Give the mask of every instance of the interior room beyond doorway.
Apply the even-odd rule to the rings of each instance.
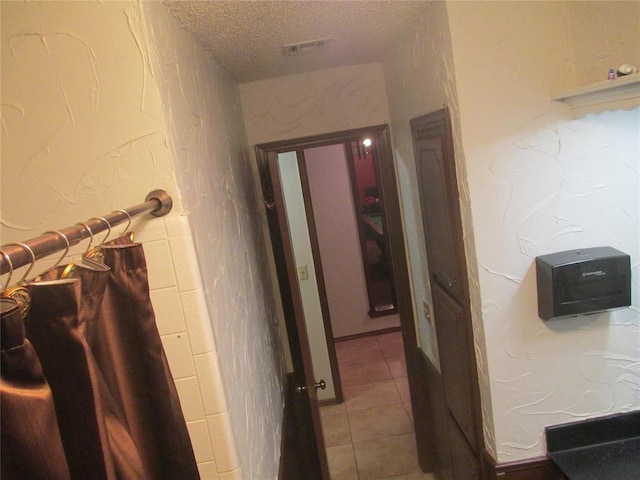
[[[358,213],[352,190],[353,185],[346,142],[326,145],[278,154],[278,167],[286,208],[286,213],[290,231],[314,370],[316,378],[326,380],[327,388],[318,392],[318,399],[324,403],[341,398],[338,375],[332,343],[336,339],[399,327],[400,321],[397,313],[381,316],[371,316],[364,263],[362,255]]]

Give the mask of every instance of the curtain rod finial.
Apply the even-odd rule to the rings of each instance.
[[[159,190],[154,190],[149,193],[144,201],[158,200],[160,204],[158,208],[151,212],[150,213],[155,216],[159,217],[163,216],[167,214],[171,211],[173,202],[171,197],[165,190],[157,189]]]

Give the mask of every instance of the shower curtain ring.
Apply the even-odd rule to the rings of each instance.
[[[69,251],[70,247],[70,242],[67,236],[61,232],[59,231],[46,231],[45,234],[50,233],[54,234],[64,239],[66,243],[66,245],[65,250],[63,254],[57,261],[52,268],[56,268],[66,256]]]
[[[114,213],[117,212],[123,213],[127,216],[128,220],[128,222],[124,230],[121,235],[122,235],[126,234],[130,227],[132,222],[132,218],[130,214],[125,210],[123,209],[118,210],[114,211]]]
[[[6,285],[2,285],[2,293],[4,293],[8,288],[10,284],[13,273],[13,264],[11,258],[4,250],[0,250],[0,254],[7,260],[9,267],[9,269],[7,281]]]
[[[112,228],[110,223],[106,218],[102,217],[93,217],[103,222],[107,225],[108,231],[106,235],[102,240],[99,245],[100,247],[104,244],[111,234]]]
[[[90,235],[90,239],[89,244],[85,252],[86,253],[88,253],[90,251],[92,243],[93,243],[94,236],[92,231],[90,227],[85,223],[80,223],[82,222],[75,224],[77,225],[81,225],[88,230],[88,231]]]
[[[19,307],[23,318],[27,315],[30,309],[31,297],[30,291],[25,287],[23,285],[36,262],[36,257],[32,249],[27,244],[20,242],[13,242],[2,245],[4,246],[11,245],[18,245],[30,253],[32,260],[30,265],[21,279],[14,288],[8,288],[3,292],[3,296],[13,299]]]
[[[0,248],[10,245],[17,245],[21,247],[26,251],[28,251],[31,256],[32,261],[30,265],[21,279],[16,285],[22,285],[33,268],[36,262],[36,257],[32,249],[27,244],[20,242],[13,242],[2,245]],[[10,271],[13,272],[13,267]],[[2,252],[5,254],[6,256],[6,252]],[[8,254],[7,256],[4,258],[8,258]],[[12,267],[12,263],[11,266]]]

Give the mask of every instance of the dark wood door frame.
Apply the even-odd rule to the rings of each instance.
[[[365,135],[375,138],[378,151],[378,165],[380,176],[380,187],[384,199],[387,218],[389,250],[392,262],[398,309],[404,343],[408,378],[410,387],[413,412],[425,408],[424,402],[415,395],[415,386],[420,381],[419,374],[420,356],[417,343],[409,274],[404,238],[399,195],[388,124],[374,126],[295,139],[262,144],[255,147],[265,203],[269,220],[272,242],[279,280],[284,309],[292,356],[300,354],[299,332],[291,331],[296,329],[296,321],[290,318],[301,311],[301,305],[295,305],[296,301],[300,301],[300,297],[290,293],[294,287],[286,274],[287,264],[292,265],[292,249],[283,242],[284,232],[282,222],[277,220],[276,205],[282,198],[279,184],[272,166],[278,153],[297,151],[317,147],[342,143],[361,138]],[[419,442],[422,437],[418,433],[418,428],[428,429],[428,425],[416,426],[416,436]],[[274,229],[278,231],[274,242]]]

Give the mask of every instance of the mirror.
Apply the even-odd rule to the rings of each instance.
[[[391,260],[388,249],[383,193],[379,187],[375,137],[371,137],[345,143],[349,160],[353,195],[359,234],[370,308],[369,317],[377,317],[397,313],[397,308]]]

